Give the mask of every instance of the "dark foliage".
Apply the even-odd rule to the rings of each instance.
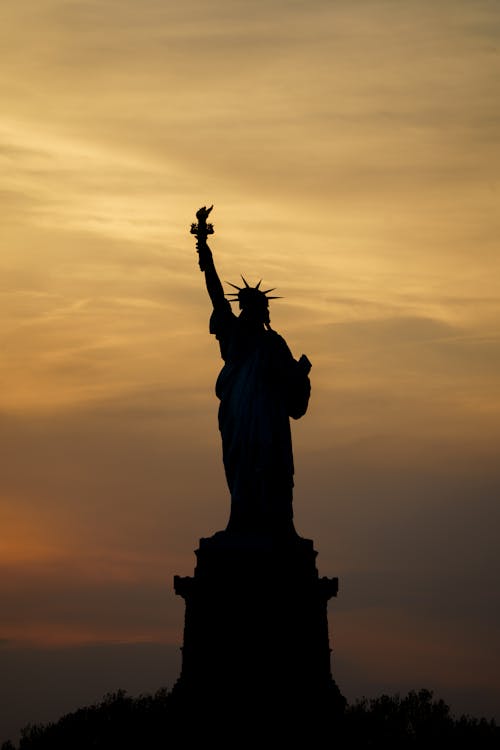
[[[18,750],[150,750],[181,747],[186,747],[186,737],[195,726],[198,731],[198,738],[216,741],[219,747],[247,747],[245,726],[232,727],[227,723],[207,733],[196,712],[185,712],[180,722],[171,694],[161,689],[154,695],[144,695],[134,698],[121,691],[106,695],[100,703],[80,709],[64,716],[58,722],[45,725],[29,725],[23,729]],[[411,691],[406,697],[384,695],[372,700],[362,699],[347,707],[344,716],[330,723],[322,743],[325,747],[340,748],[379,748],[404,750],[408,748],[496,748],[500,747],[500,727],[492,720],[478,719],[465,715],[458,718],[452,716],[449,707],[443,700],[435,700],[430,690]],[[293,714],[287,732],[287,726],[274,727],[273,736],[287,741],[293,738]],[[16,750],[12,742],[4,742],[0,750]],[[266,746],[265,736],[260,733],[260,745]]]
[[[116,748],[131,749],[167,747],[171,712],[169,708],[169,696],[166,690],[160,690],[154,695],[142,695],[134,699],[121,690],[115,693],[106,695],[101,703],[82,708],[61,718],[58,722],[45,725],[29,725],[22,730],[19,750],[110,750]]]
[[[363,698],[347,708],[344,720],[345,724],[344,731],[347,746],[366,748],[391,748],[403,750],[407,748],[498,748],[500,744],[500,729],[495,722],[464,715],[457,719],[451,715],[449,706],[442,700],[434,700],[432,691],[423,689],[417,692],[412,690],[406,697],[384,695],[369,701]]]

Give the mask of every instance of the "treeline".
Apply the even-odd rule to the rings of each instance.
[[[258,725],[258,715],[249,708],[244,721],[232,722],[230,712],[223,721],[212,725],[196,709],[184,711],[180,717],[171,693],[163,689],[153,695],[129,696],[123,691],[106,695],[101,702],[65,715],[58,722],[41,725],[29,725],[22,730],[18,750],[148,750],[189,747],[189,739],[206,740],[208,744],[216,743],[220,747],[280,747],[275,743],[280,740],[288,744],[295,739],[307,748],[308,733],[300,735],[295,732],[293,711],[276,727],[263,726],[252,732]],[[500,727],[492,720],[480,719],[465,715],[454,717],[445,701],[435,699],[431,690],[410,691],[405,697],[384,695],[372,700],[362,699],[347,707],[341,717],[337,715],[322,724],[321,730],[322,746],[328,748],[378,748],[404,750],[408,748],[500,748]],[[0,750],[16,750],[15,745],[7,740]],[[311,723],[311,737],[318,738]]]

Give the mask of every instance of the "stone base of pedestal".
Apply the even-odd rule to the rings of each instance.
[[[327,614],[327,601],[337,594],[338,582],[336,578],[319,578],[315,562],[316,554],[312,541],[295,536],[280,538],[264,534],[245,534],[225,531],[200,541],[194,576],[174,578],[175,592],[185,599],[186,606],[181,675],[173,690],[173,697],[185,714],[200,716],[200,711],[217,722],[217,715],[223,723],[228,716],[249,728],[271,722],[278,727],[284,722],[297,721],[297,725],[321,719],[331,720],[343,710],[345,703],[331,675]]]

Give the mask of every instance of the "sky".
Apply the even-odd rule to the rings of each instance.
[[[236,284],[241,276],[277,289],[270,320],[297,358],[305,352],[313,364],[310,411],[293,425],[296,529],[316,544],[320,575],[339,576],[339,596],[328,605],[334,677],[348,699],[427,687],[457,712],[500,719],[498,551],[500,460],[499,326],[500,6],[497,0],[187,0],[17,0],[0,7],[1,90],[0,417],[0,742],[29,722],[52,720],[121,687],[134,694],[172,687],[179,674],[184,602],[173,593],[173,575],[192,575],[198,540],[226,526],[230,504],[222,466],[214,383],[221,365],[217,343],[207,330],[210,306],[188,228],[198,207],[214,203],[214,256],[221,278]]]

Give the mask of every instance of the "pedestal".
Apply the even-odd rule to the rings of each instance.
[[[174,577],[175,592],[184,598],[186,606],[181,675],[173,691],[174,697],[185,710],[188,706],[195,717],[202,710],[214,722],[224,726],[228,716],[249,728],[261,724],[280,726],[292,717],[297,726],[329,718],[342,711],[345,703],[331,675],[327,612],[327,601],[337,594],[338,582],[336,578],[320,578],[315,564],[316,554],[312,541],[297,536],[280,538],[262,533],[247,534],[224,531],[200,540],[195,571],[192,577]]]

